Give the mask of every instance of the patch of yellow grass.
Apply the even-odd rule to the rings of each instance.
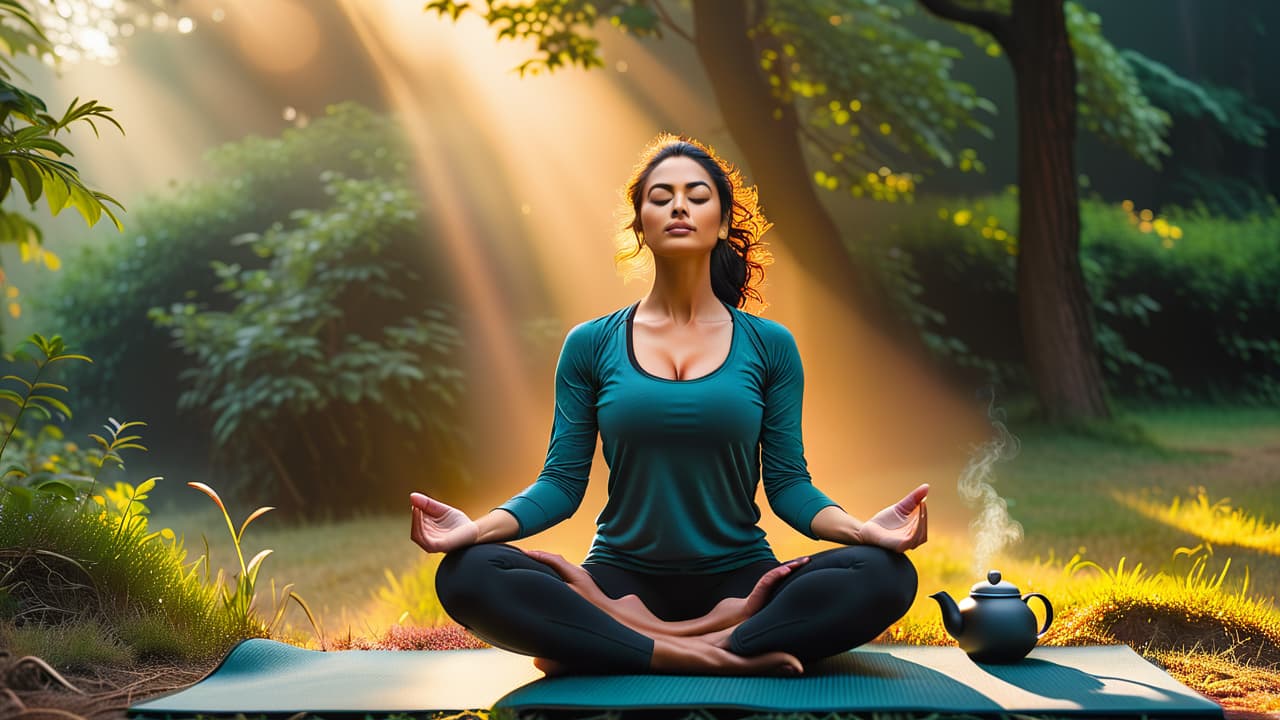
[[[1231,507],[1229,497],[1211,502],[1206,489],[1199,487],[1194,498],[1184,502],[1181,497],[1175,497],[1170,505],[1164,506],[1143,495],[1131,492],[1111,491],[1115,500],[1147,518],[1188,533],[1204,541],[1217,545],[1247,548],[1280,556],[1280,523],[1268,522],[1241,509]]]
[[[1140,562],[1127,569],[1123,559],[1111,570],[1075,556],[1063,567],[1063,578],[1072,580],[1058,591],[1062,608],[1043,641],[1048,644],[1125,643],[1145,654],[1163,651],[1230,653],[1238,660],[1262,667],[1280,665],[1280,616],[1269,599],[1249,594],[1247,580],[1233,593],[1223,588],[1231,563],[1229,558],[1215,575],[1207,570],[1211,549],[1200,546],[1175,550],[1175,566],[1179,560],[1191,563],[1185,574],[1170,572],[1147,573]]]
[[[1250,711],[1257,713],[1280,712],[1280,669],[1257,667],[1241,662],[1232,656],[1198,652],[1174,652],[1157,652],[1154,657],[1170,675],[1184,684],[1212,697],[1227,710]]]

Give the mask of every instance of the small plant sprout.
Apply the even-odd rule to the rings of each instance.
[[[21,388],[21,392],[10,387],[0,387],[0,401],[14,405],[18,410],[12,418],[4,417],[7,426],[0,444],[1,458],[14,436],[20,433],[19,426],[24,415],[30,410],[50,422],[56,413],[67,419],[72,416],[69,406],[62,400],[54,396],[54,392],[67,393],[67,387],[43,380],[52,365],[70,360],[77,360],[92,363],[90,357],[67,352],[62,338],[56,335],[47,339],[39,334],[32,334],[22,344],[32,346],[38,351],[35,355],[21,348],[12,353],[11,359],[29,361],[35,365],[35,376],[30,380],[11,374],[0,377],[0,381],[15,384]],[[66,479],[58,477],[31,477],[31,470],[23,464],[9,462],[0,475],[0,482],[13,476],[20,481],[27,479],[29,487],[5,485],[5,489],[29,501],[36,490],[74,500],[76,490]]]
[[[250,523],[275,508],[271,506],[258,507],[246,518],[237,532],[225,504],[215,490],[206,484],[192,481],[186,484],[205,494],[218,506],[226,522],[239,563],[240,571],[237,576],[234,591],[227,588],[223,582],[224,572],[219,570],[215,583],[222,590],[224,606],[233,619],[243,624],[259,622],[256,617],[256,578],[263,562],[273,551],[269,549],[260,550],[246,565],[242,548],[243,535]],[[271,620],[263,625],[269,634],[274,633],[284,616],[287,600],[291,598],[301,606],[323,646],[323,635],[308,604],[292,590],[292,583],[285,585],[277,598],[273,578],[271,588],[271,595],[274,611]],[[206,544],[205,564],[207,574],[208,560],[208,549]]]

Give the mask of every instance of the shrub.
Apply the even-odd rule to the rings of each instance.
[[[271,139],[251,137],[210,152],[208,179],[183,185],[168,197],[148,200],[136,214],[130,235],[86,248],[69,266],[47,304],[56,321],[98,361],[74,378],[79,386],[101,388],[89,404],[104,415],[121,398],[130,398],[131,412],[160,428],[158,444],[189,458],[209,457],[211,475],[221,487],[250,501],[301,506],[303,480],[317,491],[306,503],[337,513],[403,499],[405,488],[392,487],[381,479],[427,475],[438,489],[467,481],[455,404],[464,388],[453,356],[460,347],[444,268],[426,262],[423,213],[407,177],[408,145],[392,120],[350,103],[330,107],[324,117]]]
[[[1234,396],[1266,403],[1280,397],[1280,386],[1274,379],[1280,369],[1280,343],[1273,330],[1280,325],[1280,254],[1274,253],[1274,238],[1280,235],[1280,208],[1273,203],[1270,212],[1236,221],[1213,216],[1202,209],[1171,209],[1163,216],[1091,200],[1081,202],[1081,262],[1093,308],[1100,355],[1109,388],[1119,398],[1173,398]],[[1017,201],[1013,194],[974,200],[931,198],[921,200],[887,219],[888,230],[871,242],[907,316],[914,322],[935,356],[967,382],[995,382],[1018,389],[1028,388],[1015,293]]]
[[[205,157],[205,178],[175,185],[167,193],[146,198],[135,207],[126,233],[85,243],[68,262],[49,293],[31,297],[31,305],[96,361],[92,367],[81,368],[69,379],[80,389],[80,402],[90,416],[119,414],[119,403],[127,397],[131,416],[149,420],[161,445],[179,449],[191,456],[203,456],[208,445],[190,440],[201,435],[192,419],[177,415],[176,400],[181,391],[177,369],[189,366],[181,351],[172,347],[167,330],[155,326],[148,317],[149,309],[182,301],[225,304],[230,299],[214,291],[221,279],[208,270],[213,262],[251,267],[262,265],[252,246],[232,244],[232,238],[287,222],[292,211],[325,203],[323,172],[332,171],[354,178],[403,175],[409,147],[392,120],[351,103],[335,105],[305,127],[288,129],[275,138],[251,137],[213,149]],[[440,285],[428,279],[413,296],[414,300],[437,293]]]
[[[459,448],[463,438],[453,412],[463,373],[451,363],[460,342],[446,303],[424,309],[407,301],[404,289],[418,279],[395,254],[413,234],[419,214],[412,191],[399,181],[328,176],[326,190],[335,199],[328,210],[294,212],[292,230],[277,225],[265,233],[238,238],[268,263],[262,270],[217,264],[221,290],[234,299],[228,312],[203,310],[188,302],[153,314],[159,324],[171,328],[176,344],[198,361],[182,375],[191,386],[179,399],[181,407],[206,413],[212,421],[214,446],[227,475],[252,481],[236,486],[266,500],[299,508],[318,505],[343,511],[378,503],[398,508],[411,487],[392,484],[398,479],[419,485],[424,474],[439,488],[448,476],[462,477]]]

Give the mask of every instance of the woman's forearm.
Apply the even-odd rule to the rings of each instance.
[[[519,524],[514,515],[506,510],[495,509],[474,522],[478,530],[477,544],[485,543],[500,542],[516,538],[519,533]]]
[[[862,526],[862,522],[850,515],[839,507],[832,505],[822,509],[813,517],[810,527],[814,534],[821,539],[848,545],[860,544],[860,530]]]

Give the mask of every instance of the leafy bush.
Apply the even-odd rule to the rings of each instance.
[[[1267,403],[1280,397],[1280,343],[1273,329],[1280,326],[1280,254],[1275,252],[1274,238],[1280,235],[1280,208],[1273,203],[1269,213],[1234,221],[1214,216],[1203,209],[1171,209],[1163,216],[1088,199],[1081,204],[1081,261],[1092,302],[1100,353],[1109,388],[1114,396],[1159,398],[1230,395]],[[1028,388],[1015,293],[1017,202],[1013,195],[970,200],[930,198],[890,212],[889,229],[873,242],[890,285],[936,356],[966,381],[994,382],[1021,389]]]
[[[208,154],[209,179],[182,186],[170,197],[148,201],[137,213],[132,234],[83,250],[46,302],[57,323],[98,361],[75,378],[79,386],[103,389],[91,402],[92,409],[106,415],[119,398],[130,398],[131,413],[162,427],[158,442],[189,457],[209,457],[219,485],[250,500],[302,505],[303,482],[319,491],[305,502],[340,512],[404,497],[402,491],[373,478],[426,476],[437,486],[465,482],[454,404],[462,391],[461,374],[452,359],[460,343],[446,298],[451,297],[444,268],[426,262],[422,211],[407,177],[408,146],[392,120],[350,103],[330,107],[324,117],[271,139],[249,137]]]
[[[215,447],[231,475],[249,479],[256,495],[298,507],[309,505],[351,509],[378,501],[397,508],[411,487],[392,486],[389,477],[419,484],[422,470],[439,486],[462,439],[450,411],[461,389],[462,371],[449,363],[460,343],[446,304],[422,309],[406,302],[405,287],[419,280],[395,254],[414,233],[419,213],[411,188],[400,182],[375,178],[358,180],[326,175],[333,206],[321,211],[295,211],[290,230],[278,224],[262,235],[252,234],[236,239],[269,263],[256,270],[216,263],[221,290],[235,300],[228,312],[201,310],[190,302],[152,313],[159,324],[172,328],[176,344],[198,361],[182,375],[193,386],[180,397],[180,406],[211,414]],[[407,462],[419,472],[395,472]]]
[[[96,361],[92,367],[80,368],[71,379],[80,389],[80,403],[91,416],[118,414],[120,400],[128,398],[130,415],[148,420],[163,443],[186,449],[194,427],[175,414],[180,389],[176,369],[187,365],[180,351],[172,347],[166,330],[156,328],[147,316],[151,307],[182,301],[216,302],[223,299],[214,292],[220,278],[207,271],[213,261],[251,266],[261,262],[248,246],[232,244],[231,238],[287,221],[291,211],[325,202],[323,172],[334,171],[355,178],[404,174],[409,147],[391,120],[349,102],[333,106],[304,128],[289,128],[276,138],[251,137],[219,147],[205,155],[205,178],[177,185],[164,195],[147,198],[133,211],[127,233],[85,243],[65,268],[49,293],[31,299],[31,304]],[[187,454],[202,456],[203,447],[194,447]],[[423,289],[434,291],[437,286],[424,282]]]

